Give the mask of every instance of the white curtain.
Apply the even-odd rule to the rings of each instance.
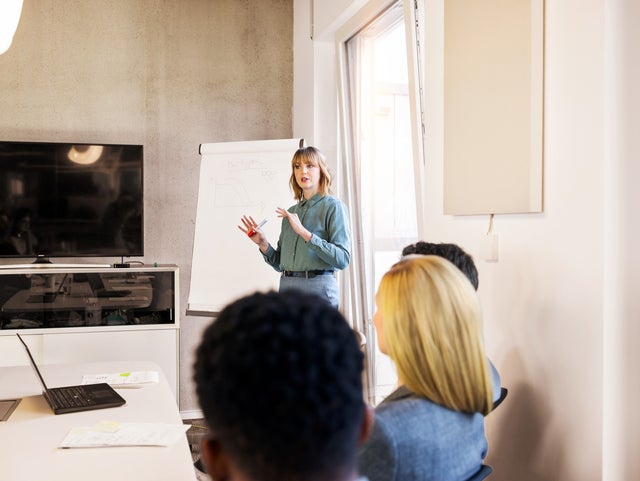
[[[343,88],[341,99],[343,177],[341,188],[350,213],[353,244],[351,263],[343,278],[343,310],[354,328],[366,336],[367,369],[365,378],[365,395],[373,405],[379,400],[376,371],[382,356],[376,348],[375,333],[372,323],[375,290],[380,277],[399,256],[404,246],[417,240],[422,222],[421,186],[424,163],[422,156],[422,115],[419,77],[417,73],[417,45],[407,43],[415,41],[417,27],[412,9],[399,2],[392,2],[362,23],[362,27],[347,40],[339,44]]]

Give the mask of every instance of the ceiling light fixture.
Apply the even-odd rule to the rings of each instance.
[[[23,2],[23,0],[2,0],[0,3],[0,54],[5,53],[10,47],[20,19]]]
[[[70,149],[68,155],[69,160],[75,163],[83,165],[87,165],[95,163],[99,159],[102,154],[103,150],[103,146],[99,145],[78,146],[74,145]]]

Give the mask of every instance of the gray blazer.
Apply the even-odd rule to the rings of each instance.
[[[387,397],[375,410],[375,420],[372,435],[359,452],[359,472],[371,481],[465,481],[474,475],[481,467],[488,448],[484,430],[484,417],[481,413],[469,414],[448,409],[416,395],[404,387],[400,387]],[[491,365],[495,399],[500,395],[500,378],[495,368]]]

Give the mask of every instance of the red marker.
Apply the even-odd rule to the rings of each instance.
[[[265,219],[259,223],[256,227],[251,229],[247,234],[250,238],[251,237],[256,233],[256,229],[259,229],[266,224],[267,220]]]

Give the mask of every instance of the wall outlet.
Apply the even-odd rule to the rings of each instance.
[[[486,234],[482,240],[481,249],[481,255],[484,260],[490,262],[497,262],[499,259],[499,238],[498,234]]]

